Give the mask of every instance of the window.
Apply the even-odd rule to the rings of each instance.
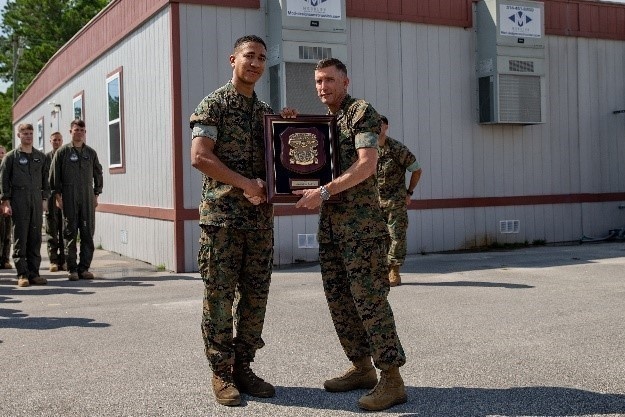
[[[43,117],[38,120],[37,124],[36,133],[36,140],[34,144],[35,148],[41,151],[43,151],[44,147],[44,121]]]
[[[106,81],[107,91],[108,113],[108,136],[109,158],[109,167],[110,173],[125,173],[124,154],[123,125],[122,121],[123,111],[122,76],[122,69],[120,68],[109,75]]]
[[[73,99],[73,119],[76,120],[85,120],[84,113],[84,109],[83,98],[84,94],[82,91],[76,95]]]

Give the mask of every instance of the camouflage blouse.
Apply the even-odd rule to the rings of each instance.
[[[402,143],[392,138],[387,137],[386,142],[380,149],[378,158],[377,173],[378,187],[379,189],[381,202],[393,202],[405,204],[406,194],[405,174],[406,170],[411,172],[416,171],[419,167],[414,154]]]
[[[353,187],[341,193],[342,201],[335,203],[324,202],[321,207],[318,240],[321,243],[339,242],[356,244],[363,239],[371,239],[387,235],[387,227],[379,203],[379,196],[375,176],[373,175],[364,181]],[[336,113],[338,129],[340,168],[342,174],[358,160],[357,149],[362,148],[377,148],[377,142],[380,131],[381,121],[380,116],[372,106],[363,100],[353,98],[347,95],[343,101],[340,110]]]
[[[269,105],[259,100],[255,92],[251,100],[237,92],[233,84],[229,82],[203,99],[190,117],[190,125],[192,130],[196,124],[216,128],[215,146],[212,152],[230,169],[248,178],[259,178],[265,180],[266,176],[263,122],[264,115],[274,113]],[[243,195],[243,190],[215,180],[204,174],[200,209],[200,224],[251,230],[256,229],[273,229],[273,206],[267,203],[254,206]]]

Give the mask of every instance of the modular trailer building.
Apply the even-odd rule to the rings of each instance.
[[[13,106],[14,125],[24,122],[35,124],[37,145],[47,151],[49,134],[59,129],[69,141],[69,124],[76,116],[86,120],[88,144],[97,150],[105,170],[104,189],[97,212],[94,241],[105,249],[180,272],[197,270],[198,216],[201,176],[190,164],[189,115],[203,97],[230,79],[229,55],[236,37],[256,33],[269,41],[268,69],[256,88],[260,98],[275,105],[317,106],[311,69],[319,57],[329,54],[347,61],[351,95],[367,99],[390,120],[389,135],[401,140],[415,152],[424,172],[409,209],[408,253],[464,249],[494,243],[575,241],[584,236],[601,236],[625,223],[625,5],[587,0],[555,0],[542,2],[486,0],[114,0],[55,54]],[[275,264],[317,260],[315,237],[318,215],[283,203],[275,206]]]

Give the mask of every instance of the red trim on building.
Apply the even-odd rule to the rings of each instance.
[[[429,24],[466,27],[472,27],[472,0],[358,0],[346,0],[346,13],[348,17],[354,17],[381,20],[404,21]]]
[[[174,4],[179,3],[188,4],[207,5],[211,5],[229,7],[247,8],[260,9],[260,0],[170,0],[170,3]]]
[[[448,209],[457,208],[490,207],[513,206],[542,205],[577,204],[586,203],[599,203],[619,201],[625,201],[625,193],[600,193],[596,194],[586,193],[579,194],[547,195],[521,196],[436,199],[413,200],[408,209],[415,210]],[[175,221],[199,220],[199,214],[197,209],[172,209],[106,204],[98,204],[97,211],[130,216]],[[279,204],[273,206],[275,216],[288,216],[318,214],[319,210],[312,210],[297,208],[293,205]]]
[[[180,216],[184,211],[184,197],[183,150],[180,144],[183,143],[181,135],[182,127],[181,111],[182,107],[181,88],[182,90],[181,74],[182,72],[180,62],[181,58],[180,41],[180,15],[179,4],[171,4],[170,34],[171,44],[170,46],[172,67],[171,76],[172,92],[173,90],[172,101],[172,156],[173,176],[172,180],[174,215],[175,220],[174,229],[174,245],[176,268],[176,272],[184,271],[185,257],[184,220]]]
[[[581,194],[547,195],[495,197],[442,199],[413,200],[408,208],[418,210],[457,208],[486,207],[505,206],[546,205],[572,204],[589,203],[597,203],[615,201],[625,201],[625,193],[602,193],[598,194],[585,193]]]
[[[98,212],[128,216],[160,220],[169,221],[174,221],[176,212],[170,208],[161,208],[141,206],[136,206],[113,204],[99,203],[96,209]]]
[[[623,40],[625,40],[625,7],[621,4],[592,2],[579,0],[551,0],[544,2],[545,10],[545,32],[549,35],[554,35]]]

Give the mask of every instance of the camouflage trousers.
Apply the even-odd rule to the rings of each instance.
[[[402,265],[405,259],[407,250],[406,232],[408,227],[408,217],[406,208],[405,205],[399,207],[393,206],[386,206],[382,205],[382,209],[385,217],[390,238],[390,243],[387,255],[388,263],[390,265]]]
[[[320,243],[319,255],[324,289],[331,316],[340,342],[349,360],[353,361],[364,356],[372,356],[375,366],[384,370],[392,366],[402,366],[405,362],[405,355],[397,333],[393,313],[387,298],[389,292],[388,269],[386,258],[386,239],[371,239],[365,241],[345,243]]]
[[[206,356],[213,370],[222,369],[236,363],[248,363],[254,361],[255,351],[265,346],[261,336],[263,328],[270,283],[273,258],[273,230],[246,230],[208,226],[202,226],[198,259],[199,270],[204,283],[203,315],[201,324]]]

